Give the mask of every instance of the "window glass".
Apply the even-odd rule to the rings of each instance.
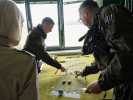
[[[67,47],[82,46],[83,44],[83,40],[82,42],[78,42],[78,39],[82,36],[87,32],[88,28],[86,27],[82,24],[78,22],[79,17],[78,10],[81,3],[75,3],[73,4],[67,4],[63,5],[64,11],[64,24],[65,42],[65,46]],[[48,33],[47,38],[45,41],[46,46],[59,46],[59,40],[58,23],[58,15],[57,4],[30,4],[31,12],[32,21],[33,27],[35,27],[39,24],[40,24],[43,18],[46,17],[50,17],[54,20],[55,24],[53,29],[52,32]],[[22,34],[22,38],[20,44],[15,48],[22,49],[25,43],[27,35],[28,35],[27,28],[26,16],[25,9],[25,4],[17,4],[20,9],[22,12],[24,16],[25,21],[23,27]]]
[[[53,28],[52,32],[48,33],[47,38],[45,41],[46,46],[59,46],[59,39],[58,24],[58,15],[57,8],[57,4],[32,4],[30,5],[31,9],[31,12],[33,27],[35,27],[39,24],[41,24],[42,19],[45,17],[49,17],[53,19],[55,23],[54,27]]]
[[[65,46],[67,47],[82,46],[83,44],[83,40],[82,42],[78,42],[78,39],[86,33],[87,33],[88,28],[82,24],[78,22],[79,16],[78,10],[81,3],[75,3],[73,4],[68,4],[64,5],[64,23],[65,39]]]

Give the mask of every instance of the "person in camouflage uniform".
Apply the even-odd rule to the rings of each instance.
[[[97,3],[92,0],[85,0],[81,5],[79,9],[80,20],[82,21],[84,25],[88,27],[90,29],[86,35],[86,36],[83,47],[83,53],[86,54],[93,53],[95,58],[95,61],[90,65],[92,66],[88,66],[82,71],[75,71],[77,77],[81,75],[84,76],[91,74],[98,73],[96,72],[101,71],[98,80],[97,80],[93,82],[88,85],[85,91],[87,93],[91,93],[98,94],[102,92],[102,91],[106,91],[112,88],[114,88],[113,95],[113,99],[116,100],[132,100],[133,98],[133,68],[133,62],[132,64],[133,58],[133,13],[121,5],[112,4],[104,6],[103,5],[100,9],[97,4]]]
[[[54,25],[54,21],[50,18],[49,17],[45,17],[42,21],[42,23],[37,25],[37,27],[36,27],[32,30],[31,31],[28,36],[26,42],[24,46],[24,50],[28,51],[36,56],[36,60],[38,61],[41,60],[49,65],[50,65],[58,69],[61,69],[62,73],[63,72],[67,70],[56,60],[51,57],[50,57],[45,48],[46,48],[45,45],[45,43],[44,43],[48,33],[52,31]],[[38,72],[40,72],[40,68],[38,66]]]

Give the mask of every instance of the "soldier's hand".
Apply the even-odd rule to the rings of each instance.
[[[65,72],[67,70],[63,67],[61,67],[61,72]]]
[[[83,74],[83,72],[78,70],[73,73],[77,74],[75,76],[76,79],[78,76],[82,76]]]
[[[93,93],[94,94],[98,94],[102,92],[103,91],[99,85],[98,80],[97,80],[93,82],[88,85],[85,91],[85,93],[89,93],[89,94]]]

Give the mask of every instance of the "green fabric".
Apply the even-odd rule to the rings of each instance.
[[[85,39],[85,38],[87,34],[87,32],[84,36],[80,37],[78,41],[80,42]]]
[[[62,76],[62,73],[59,69],[56,75],[55,72],[58,70],[54,68],[49,66],[50,65],[44,64],[41,72],[39,78],[39,86],[40,100],[100,100],[100,99],[102,100],[105,93],[106,92],[103,92],[99,94],[87,94],[81,91],[80,90],[81,97],[80,95],[80,99],[78,99],[67,97],[61,96],[49,95],[49,93],[54,89],[50,87],[55,87],[58,82],[59,81],[61,76]],[[97,80],[98,76],[99,76],[100,72],[99,73],[86,76],[87,79],[87,83],[84,76],[83,78],[81,88],[86,88],[88,84],[96,80]],[[76,57],[77,55],[62,56],[50,55],[52,56],[58,59],[55,59],[60,62],[61,60],[62,62],[61,64],[66,68],[67,66],[65,62],[64,62],[67,57],[75,56]],[[87,62],[85,63],[90,64],[94,59],[93,55],[85,56],[78,55],[82,61]],[[112,99],[112,89],[108,91],[107,92],[107,97],[106,95],[105,99]],[[75,85],[76,88],[79,84],[81,76],[80,78],[79,76]],[[71,74],[70,73],[69,77],[70,79],[71,78]],[[72,83],[74,82],[74,78],[73,77]],[[70,91],[70,88],[68,88],[68,91]],[[63,89],[65,88],[63,85]],[[63,80],[66,78],[64,77],[63,77],[64,79]],[[69,79],[66,81],[68,82]],[[67,75],[66,73],[65,76]],[[69,57],[68,59],[70,59]],[[66,83],[65,85],[67,85]],[[72,87],[72,84],[71,85]],[[59,87],[58,88],[59,90]]]
[[[128,80],[129,83],[129,80],[133,80],[133,72],[132,74],[133,67],[132,69],[133,64],[131,59],[133,59],[132,51],[133,49],[133,33],[132,35],[133,30],[132,25],[133,27],[133,14],[128,10],[124,7],[120,5],[110,5],[103,8],[103,9],[100,14],[101,17],[99,18],[101,22],[104,22],[101,25],[104,32],[105,37],[107,41],[107,42],[111,47],[110,51],[113,55],[113,59],[110,60],[110,63],[106,70],[103,71],[99,78],[99,83],[102,89],[106,91],[107,90],[113,87],[121,87],[120,84],[124,84]],[[110,20],[109,24],[106,24],[106,18],[112,14],[115,14],[115,20]],[[125,96],[125,97],[129,97],[127,96],[132,95],[124,91],[124,92],[122,95],[119,95],[120,99]],[[123,90],[127,90],[128,89],[124,87]],[[121,88],[119,91],[120,93],[121,94]],[[129,100],[128,98],[127,100]]]
[[[12,44],[11,44],[9,40],[4,37],[1,37],[0,35],[0,100],[39,100],[38,97],[39,97],[38,94],[39,91],[37,90],[39,89],[38,84],[38,80],[36,67],[36,63],[35,56],[31,54],[26,51],[14,49]]]

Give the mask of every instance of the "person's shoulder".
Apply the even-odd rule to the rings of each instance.
[[[107,10],[111,11],[110,12],[121,8],[125,8],[123,5],[119,4],[108,4],[110,5],[105,5],[100,8],[104,8],[102,9],[106,11]]]
[[[25,50],[23,50],[13,49],[17,52],[15,53],[18,54],[22,56],[23,57],[31,58],[35,58],[35,55]]]
[[[38,28],[36,27],[34,27],[29,33],[29,37],[36,39],[39,38],[40,40],[40,32]]]
[[[113,6],[122,6],[119,4],[107,4],[109,5],[104,5],[100,7],[103,8],[101,7],[107,8]]]
[[[34,34],[39,30],[35,27],[31,29],[29,33],[29,35],[33,35]]]
[[[12,58],[14,62],[13,64],[20,67],[15,68],[17,67],[14,68],[18,69],[18,72],[15,73],[20,74],[22,72],[23,75],[23,71],[26,75],[26,73],[30,73],[31,71],[31,69],[36,68],[36,64],[34,63],[36,63],[36,59],[35,56],[27,51],[23,50],[14,49],[11,55],[9,55],[13,57]],[[18,73],[19,71],[20,73]]]
[[[108,20],[108,16],[109,17],[112,15],[116,14],[118,12],[118,8],[122,5],[114,4],[108,4],[110,5],[105,5],[100,8],[100,14],[101,18],[105,20],[106,22]]]

